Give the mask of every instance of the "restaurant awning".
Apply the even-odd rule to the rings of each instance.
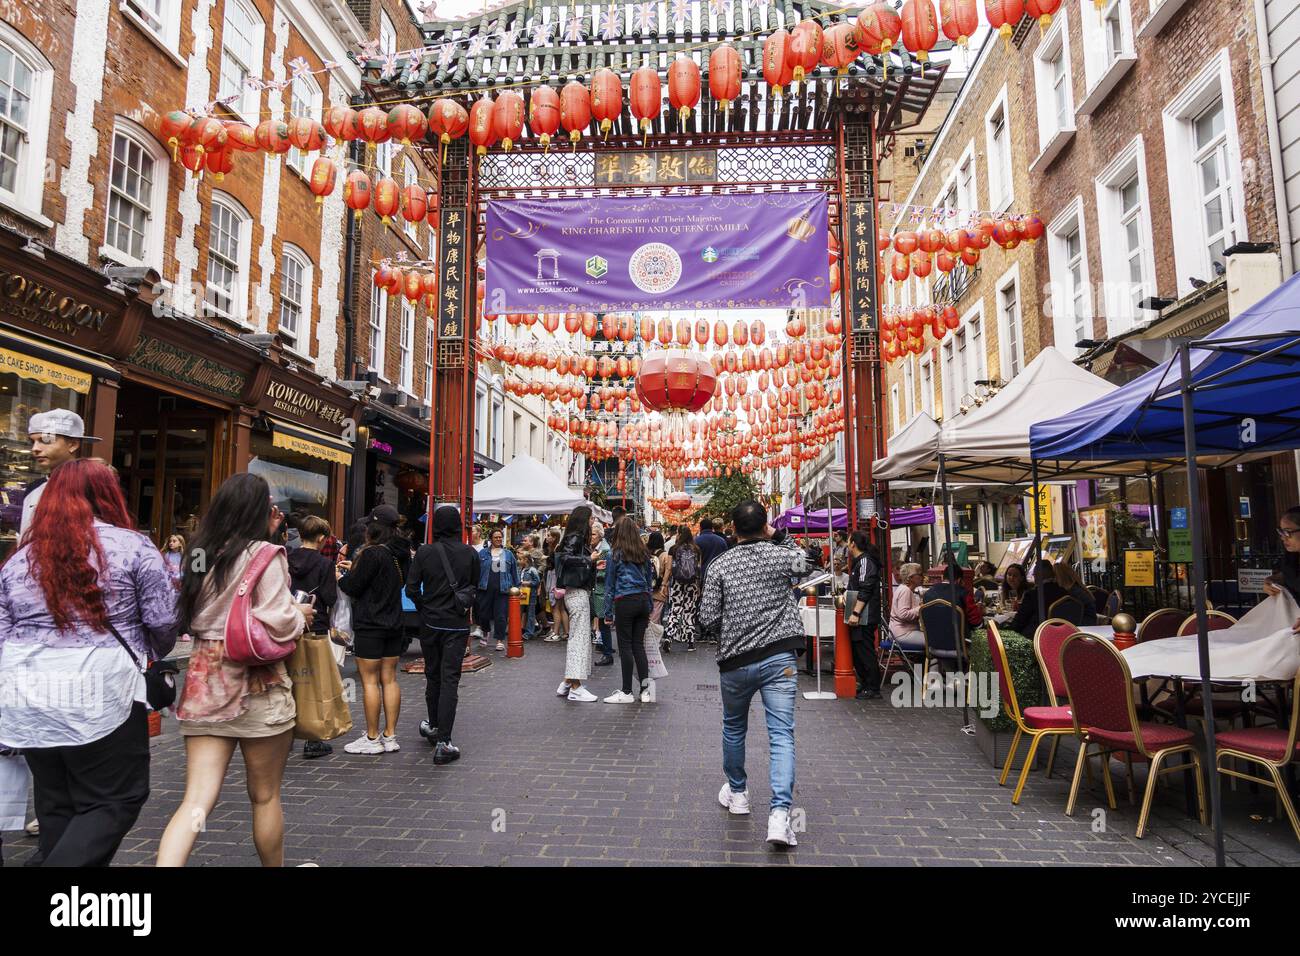
[[[94,377],[102,377],[117,382],[121,377],[121,373],[106,361],[93,356],[62,348],[52,344],[5,329],[0,331],[0,372],[5,372],[60,388],[70,389],[84,395],[89,393]]]
[[[338,464],[349,465],[353,463],[354,450],[352,445],[340,438],[317,430],[294,424],[272,416],[267,416],[272,428],[272,444],[276,447],[295,452]]]
[[[872,478],[876,480],[891,480],[907,474],[922,463],[937,458],[940,427],[934,418],[924,412],[919,412],[888,440],[888,455],[872,463]]]

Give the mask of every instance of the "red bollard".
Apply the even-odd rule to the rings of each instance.
[[[854,699],[856,695],[856,675],[853,667],[850,634],[841,609],[836,615],[836,632],[834,666],[835,691],[838,698]]]
[[[524,656],[524,644],[522,632],[522,615],[519,588],[512,588],[509,596],[507,654],[507,658],[520,658]]]

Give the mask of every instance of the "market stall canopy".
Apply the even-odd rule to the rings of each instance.
[[[890,480],[904,476],[922,464],[937,459],[940,427],[934,418],[924,412],[919,412],[900,429],[888,442],[889,453],[885,457],[872,462],[872,478],[876,480]]]
[[[783,512],[772,524],[776,529],[786,529],[798,533],[806,533],[827,532],[828,513],[826,509],[818,511],[806,511],[802,505]],[[843,509],[831,509],[829,513],[830,527],[834,530],[848,529],[847,511]]]
[[[591,505],[581,495],[573,491],[545,465],[530,456],[523,455],[515,458],[493,475],[474,484],[473,506],[475,513],[520,514],[546,514],[567,513],[583,505]]]
[[[891,476],[914,481],[933,481],[938,473],[939,456],[942,452],[949,483],[1029,484],[1033,479],[1033,463],[1030,453],[1030,428],[1034,422],[1095,404],[1116,390],[1115,386],[1073,363],[1054,347],[1046,347],[1002,389],[982,405],[965,414],[953,416],[942,424],[932,453],[917,453],[907,468],[890,470]],[[1146,463],[1062,459],[1039,465],[1040,482],[1144,473]],[[1151,462],[1156,469],[1173,466],[1174,461]]]
[[[1300,366],[1300,276],[1295,276],[1202,341],[1204,347],[1190,349],[1197,456],[1237,457],[1300,447],[1300,396],[1289,388]],[[1143,460],[1185,456],[1184,429],[1179,360],[1177,356],[1095,401],[1056,416],[1039,416],[1030,433],[1034,458],[1117,459]]]

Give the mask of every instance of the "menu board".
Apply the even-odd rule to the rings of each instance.
[[[997,567],[996,579],[1002,580],[1008,567],[1012,564],[1020,564],[1024,566],[1032,545],[1033,537],[1024,537],[1011,540]]]
[[[1078,509],[1077,515],[1082,559],[1086,561],[1106,561],[1110,559],[1111,549],[1110,517],[1111,509],[1106,505]]]

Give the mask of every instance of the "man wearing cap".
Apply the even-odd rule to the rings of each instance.
[[[35,465],[46,476],[62,463],[78,458],[82,442],[98,442],[99,438],[86,435],[83,419],[75,413],[62,408],[32,415],[27,429],[32,442],[32,454]],[[26,486],[22,507],[20,537],[30,526],[47,480],[44,476]]]

